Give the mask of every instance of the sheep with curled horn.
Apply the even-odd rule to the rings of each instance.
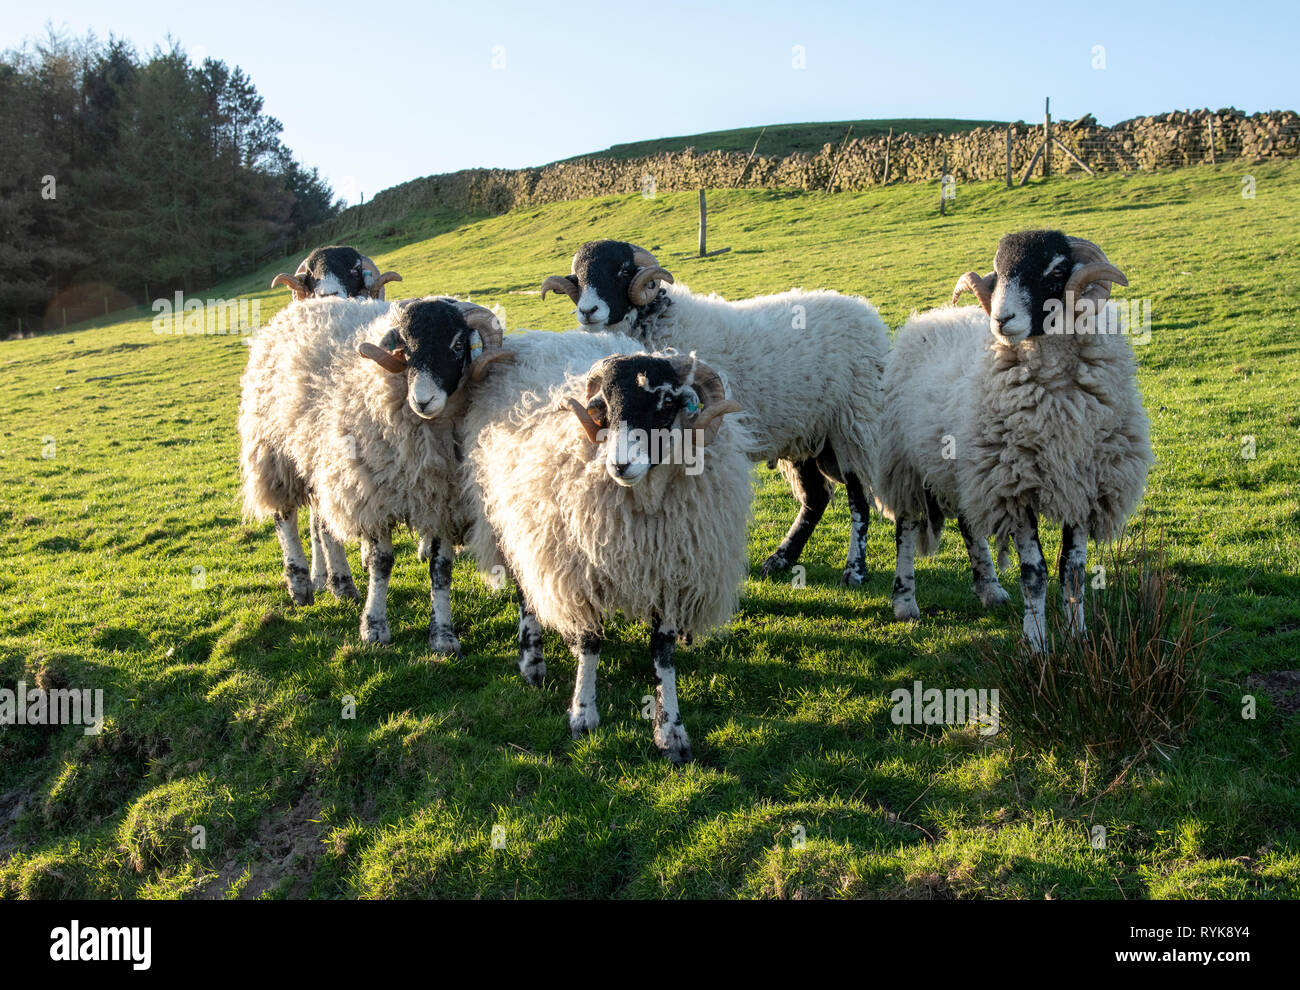
[[[509,358],[496,317],[481,306],[447,299],[429,298],[360,306],[310,298],[286,309],[254,340],[244,377],[239,421],[245,514],[256,519],[272,518],[282,550],[286,581],[296,602],[311,600],[306,563],[296,529],[296,510],[310,497],[322,525],[335,542],[359,539],[369,548],[369,588],[360,626],[363,641],[388,643],[387,591],[393,563],[392,527],[403,522],[431,538],[431,615],[428,642],[433,653],[460,653],[450,609],[450,564],[467,522],[461,506],[456,427],[464,413],[470,385],[484,380],[493,366]]]
[[[280,273],[272,280],[271,287],[284,286],[290,290],[295,301],[311,298],[348,299],[362,301],[384,301],[386,283],[402,281],[401,276],[393,271],[381,273],[374,261],[350,246],[334,245],[314,249],[306,256],[293,274]],[[358,596],[344,549],[333,545],[332,537],[319,525],[318,514],[309,508],[309,528],[311,543],[310,579],[312,593],[328,588],[336,597],[356,600]],[[367,548],[363,546],[363,564],[368,558]]]
[[[885,373],[886,415],[883,452],[873,487],[884,513],[895,520],[897,557],[892,606],[899,621],[919,618],[915,595],[914,554],[936,550],[946,517],[956,516],[969,557],[977,596],[987,608],[1009,602],[989,552],[988,537],[999,540],[1001,565],[1009,542],[1016,544],[1025,605],[1023,634],[1040,651],[1048,645],[1045,605],[1048,576],[1038,534],[1040,516],[1063,527],[1058,571],[1067,626],[1078,635],[1085,629],[1083,597],[1088,541],[1116,538],[1142,496],[1153,458],[1132,348],[1106,311],[1112,284],[1128,285],[1126,277],[1094,243],[1056,231],[1031,230],[1002,237],[990,275],[968,272],[958,280],[951,301],[970,291],[978,306],[938,308],[913,316],[900,330]]]
[[[869,486],[877,454],[882,401],[881,380],[889,346],[888,331],[874,307],[864,299],[827,291],[793,291],[734,302],[690,292],[645,249],[622,241],[603,240],[584,243],[572,260],[570,275],[547,277],[542,286],[543,297],[554,291],[571,299],[582,330],[626,333],[650,349],[693,351],[727,369],[735,396],[752,418],[755,460],[777,461],[799,504],[798,516],[779,546],[761,565],[765,576],[784,572],[794,565],[830,501],[836,481],[846,486],[852,522],[847,559],[840,579],[848,586],[860,585],[866,577],[865,552],[870,511]]]
[[[466,424],[466,494],[475,512],[467,543],[484,572],[503,564],[514,577],[521,595],[520,670],[532,684],[542,682],[541,625],[558,631],[579,663],[568,723],[575,738],[597,727],[596,672],[606,623],[617,614],[650,624],[650,657],[655,674],[654,742],[664,756],[677,764],[692,759],[677,697],[675,649],[678,639],[723,626],[733,614],[747,566],[746,529],[752,495],[751,436],[721,374],[693,356],[646,354],[626,336],[539,333],[510,338],[517,362],[475,390]]]
[[[281,273],[275,276],[270,286],[284,286],[290,290],[295,300],[330,297],[355,299],[364,298],[383,301],[385,297],[384,285],[403,280],[398,273],[391,271],[381,273],[374,261],[350,246],[333,245],[315,249],[307,255],[293,274]]]

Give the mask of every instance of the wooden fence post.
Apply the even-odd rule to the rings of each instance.
[[[1010,123],[1006,132],[1006,185],[1008,189],[1012,188],[1013,183],[1012,172],[1012,131]]]
[[[1044,132],[1044,142],[1043,175],[1045,179],[1051,177],[1051,127],[1050,104],[1050,97],[1045,99]]]
[[[699,220],[698,245],[699,257],[706,257],[706,238],[707,230],[706,207],[706,198],[704,189],[700,189],[698,194],[699,200]]]
[[[940,216],[946,216],[946,183],[948,170],[947,169],[947,155],[945,151],[942,167],[940,182]]]
[[[1210,161],[1212,165],[1217,164],[1216,159],[1214,129],[1214,119],[1211,115],[1208,120],[1209,138]]]
[[[892,125],[888,133],[884,159],[884,170],[883,174],[882,185],[887,185],[889,181],[890,156],[892,141]]]

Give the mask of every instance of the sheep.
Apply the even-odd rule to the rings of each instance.
[[[582,329],[623,331],[653,350],[669,347],[696,352],[728,369],[737,400],[750,412],[754,425],[754,460],[778,461],[800,505],[798,516],[778,548],[762,564],[762,574],[770,576],[793,567],[829,503],[835,480],[846,485],[852,519],[849,551],[841,582],[855,587],[864,581],[869,507],[867,488],[875,466],[882,398],[881,381],[889,344],[888,332],[874,307],[867,300],[827,291],[793,291],[731,303],[718,296],[698,296],[679,283],[647,251],[625,242],[604,240],[585,243],[573,257],[571,275],[546,278],[541,290],[562,293],[573,300]]]
[[[271,283],[272,288],[282,285],[290,289],[295,300],[307,298],[385,299],[384,287],[388,282],[403,281],[399,274],[391,271],[381,274],[373,261],[350,246],[335,245],[315,249],[306,256],[293,275],[280,272]],[[311,542],[311,563],[310,578],[313,592],[328,587],[338,598],[355,600],[359,598],[343,548],[331,546],[332,539],[319,524],[319,514],[309,509],[309,530]],[[362,545],[363,564],[368,559],[368,548]]]
[[[521,593],[520,670],[531,683],[541,684],[540,623],[559,631],[579,663],[568,723],[574,738],[597,727],[596,675],[605,621],[617,613],[649,624],[651,656],[656,676],[654,739],[663,756],[677,764],[693,758],[676,694],[675,641],[724,625],[733,614],[747,567],[746,530],[752,493],[751,437],[743,421],[722,418],[739,410],[720,375],[694,356],[635,353],[640,347],[624,336],[535,333],[510,339],[517,363],[475,391],[520,396],[508,412],[475,394],[466,421],[465,495],[473,519],[466,542],[484,572],[503,565],[513,575]],[[557,361],[573,368],[583,353],[592,362],[584,372],[553,378]]]
[[[1131,345],[1093,317],[1109,297],[1110,283],[1129,284],[1094,243],[1055,231],[1033,230],[1002,237],[990,275],[966,274],[956,283],[952,303],[966,290],[974,293],[980,306],[939,308],[911,317],[899,332],[885,374],[886,414],[882,454],[873,487],[883,514],[896,521],[897,563],[891,602],[899,621],[919,618],[915,595],[914,554],[936,550],[945,518],[955,515],[968,552],[977,596],[987,608],[1010,601],[991,560],[987,538],[997,538],[1004,567],[1008,540],[1016,545],[1024,603],[1023,632],[1030,646],[1041,653],[1047,646],[1045,611],[1047,571],[1037,533],[1040,515],[1063,526],[1058,570],[1068,628],[1078,635],[1085,631],[1083,587],[1088,541],[1117,537],[1143,493],[1153,455]]]
[[[432,537],[430,647],[433,652],[460,655],[448,601],[452,555],[466,523],[460,508],[455,422],[464,409],[465,383],[484,379],[492,363],[506,359],[500,326],[490,310],[453,300],[424,299],[395,303],[305,300],[288,309],[254,342],[244,380],[239,422],[245,515],[257,519],[273,518],[284,556],[286,581],[296,601],[310,598],[306,567],[296,529],[296,510],[310,493],[324,529],[337,541],[360,539],[369,547],[369,588],[359,627],[362,640],[371,643],[388,643],[387,590],[393,564],[391,527],[403,522]]]
[[[384,286],[389,282],[402,282],[401,275],[391,271],[381,274],[373,261],[349,246],[334,245],[315,249],[302,261],[293,275],[286,273],[277,274],[271,284],[272,288],[282,285],[290,289],[295,300],[329,297],[352,298],[368,298],[383,301],[385,297]]]

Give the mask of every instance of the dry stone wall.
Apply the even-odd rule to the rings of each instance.
[[[326,243],[358,229],[397,220],[413,210],[439,208],[470,214],[500,214],[520,207],[606,195],[725,188],[826,189],[833,179],[833,190],[860,190],[884,182],[887,154],[889,183],[938,181],[946,160],[948,173],[959,181],[995,180],[1005,178],[1007,127],[981,127],[961,134],[899,134],[852,139],[844,146],[826,144],[819,153],[773,157],[716,151],[698,153],[692,149],[626,160],[591,157],[520,170],[474,169],[416,179],[383,192],[308,233],[303,244]],[[1300,116],[1289,110],[1247,115],[1234,109],[1174,112],[1129,120],[1108,128],[1089,115],[1072,122],[1053,123],[1053,134],[1097,172],[1171,169],[1204,163],[1240,160],[1252,162],[1300,156]],[[1043,125],[1012,124],[1012,169],[1017,181],[1043,138]],[[1078,171],[1080,167],[1055,147],[1051,158],[1054,175]]]

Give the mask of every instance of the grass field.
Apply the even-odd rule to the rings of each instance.
[[[960,133],[1000,122],[977,120],[913,118],[909,119],[873,119],[853,121],[796,123],[736,129],[648,140],[615,145],[605,150],[575,157],[592,157],[626,159],[682,150],[690,146],[700,153],[717,150],[749,153],[762,132],[757,151],[766,157],[784,157],[793,153],[816,154],[828,143],[839,144],[852,124],[852,137],[885,136],[891,129],[896,133]]]
[[[733,190],[710,194],[712,243],[732,252],[705,260],[679,257],[695,239],[694,193],[564,203],[493,218],[409,217],[387,240],[363,230],[351,241],[406,277],[405,293],[443,292],[505,307],[508,325],[565,329],[570,308],[535,294],[542,277],[563,272],[581,241],[611,235],[646,245],[687,284],[737,297],[803,285],[867,294],[894,327],[914,308],[943,303],[960,272],[988,269],[1000,233],[1045,224],[1097,240],[1130,277],[1129,297],[1151,300],[1152,338],[1138,353],[1157,457],[1144,507],[1168,541],[1172,568],[1212,614],[1205,697],[1192,736],[1125,774],[1068,748],[1035,753],[1008,727],[984,745],[962,728],[893,725],[889,692],[916,679],[940,686],[985,684],[980,641],[1010,636],[1020,609],[1014,571],[1003,574],[1015,607],[985,616],[974,597],[957,535],[918,567],[920,624],[891,622],[892,529],[873,524],[864,589],[839,588],[848,512],[839,498],[805,553],[807,588],[751,578],[730,630],[679,652],[679,690],[697,762],[677,770],[659,760],[639,708],[652,683],[643,628],[615,627],[600,668],[601,728],[571,742],[565,715],[575,664],[549,635],[549,681],[539,692],[515,671],[513,606],[458,562],[452,592],[466,657],[448,663],[426,653],[427,574],[402,536],[390,605],[392,646],[360,647],[355,603],[290,607],[271,528],[243,524],[237,498],[236,405],[246,349],[238,336],[158,336],[148,316],[0,345],[0,528],[0,682],[103,688],[108,719],[102,734],[10,728],[0,732],[0,895],[11,897],[951,897],[1300,897],[1300,726],[1261,696],[1256,719],[1241,717],[1248,673],[1300,668],[1300,330],[1298,326],[1300,162],[1071,179],[1009,192],[997,184],[962,186],[950,215],[939,219],[932,185],[832,195]],[[789,525],[794,504],[777,474],[759,466],[750,575]],[[266,321],[288,296],[263,288],[289,258],[211,295],[253,294]],[[1257,198],[1241,198],[1243,172],[1255,176]],[[1106,827],[1106,848],[1091,848],[1090,828]],[[1044,530],[1044,551],[1054,561],[1059,535]]]

